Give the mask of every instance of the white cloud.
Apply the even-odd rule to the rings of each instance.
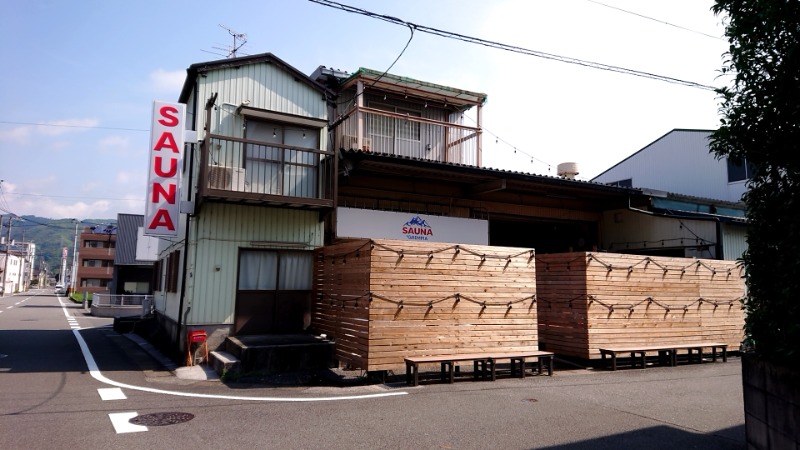
[[[158,69],[150,73],[150,78],[152,89],[157,92],[172,94],[176,96],[181,89],[183,85],[186,74],[184,70],[167,71],[162,69]]]
[[[26,125],[12,128],[7,130],[0,130],[0,141],[9,141],[17,143],[22,143],[26,142],[34,127]]]
[[[141,186],[143,190],[146,184],[147,178],[146,172],[142,171],[119,171],[116,176],[116,182],[119,184]]]

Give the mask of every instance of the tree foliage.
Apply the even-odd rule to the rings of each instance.
[[[745,330],[759,356],[775,363],[789,367],[800,367],[800,2],[793,0],[717,0],[711,10],[723,19],[729,44],[722,70],[723,76],[731,76],[731,86],[719,90],[720,99],[721,127],[712,135],[711,149],[720,158],[726,157],[733,161],[745,163],[755,168],[744,198],[749,222],[748,249],[743,256],[748,292],[745,302],[747,313]]]

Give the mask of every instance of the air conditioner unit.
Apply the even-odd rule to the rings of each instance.
[[[213,189],[239,191],[243,193],[246,189],[246,171],[242,168],[238,168],[214,166],[209,166],[208,179],[208,186]]]

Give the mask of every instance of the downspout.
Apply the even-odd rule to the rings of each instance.
[[[188,262],[190,220],[193,213],[187,213],[186,216],[184,240],[183,271],[181,285],[181,294],[179,302],[177,329],[178,347],[183,341],[182,337],[183,335],[182,328],[185,322],[185,318],[191,308],[187,308],[186,312],[182,314],[185,300],[186,283]],[[193,171],[196,143],[192,143],[190,147],[191,151],[191,155],[189,162],[188,172],[189,176],[188,184],[189,188],[186,202],[192,202],[192,193]],[[194,119],[192,123],[192,130],[197,132],[197,99],[199,89],[196,80],[195,83],[192,110]]]

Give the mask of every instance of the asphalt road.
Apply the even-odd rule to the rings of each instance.
[[[535,449],[740,449],[745,447],[740,364],[738,357],[727,362],[609,371],[577,369],[556,371],[553,377],[542,376],[494,381],[459,381],[452,385],[433,383],[411,388],[399,383],[347,387],[227,385],[215,380],[190,380],[176,376],[127,338],[113,331],[110,319],[92,317],[79,306],[54,296],[49,289],[0,298],[0,449],[164,449],[352,449]]]

